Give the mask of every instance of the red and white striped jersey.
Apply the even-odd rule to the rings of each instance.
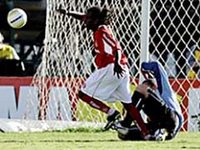
[[[118,42],[114,37],[110,29],[106,25],[102,25],[95,31],[93,37],[94,35],[94,46],[96,55],[95,62],[97,67],[100,68],[104,67],[111,63],[114,63],[115,59],[115,54],[117,50],[120,50],[121,52],[121,47]],[[123,64],[127,64],[127,59],[125,55],[123,53],[120,61],[122,65]]]

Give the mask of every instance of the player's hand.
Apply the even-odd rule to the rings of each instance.
[[[85,13],[78,12],[74,11],[67,10],[62,8],[63,7],[59,7],[55,10],[62,15],[63,15],[67,16],[65,15],[70,16],[74,18],[81,21],[84,21],[86,15],[85,14]]]
[[[114,76],[116,73],[118,78],[124,77],[123,76],[123,75],[125,71],[122,66],[118,63],[116,62],[114,65]]]
[[[63,8],[61,7],[63,6],[59,6],[56,10],[57,12],[61,14],[66,15],[68,14],[68,11]]]
[[[60,13],[61,14],[66,14],[66,11],[63,9],[57,9],[56,11]]]

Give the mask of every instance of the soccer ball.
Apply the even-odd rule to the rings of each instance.
[[[20,8],[15,8],[13,9],[8,12],[7,19],[8,24],[13,28],[19,29],[20,28],[21,28],[26,25],[27,21],[27,15],[25,11]]]
[[[167,134],[165,130],[163,129],[159,129],[155,131],[154,136],[156,141],[165,141]]]

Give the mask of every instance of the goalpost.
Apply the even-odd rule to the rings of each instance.
[[[179,101],[184,115],[184,123],[183,130],[196,131],[200,129],[198,128],[200,108],[200,83],[199,79],[189,80],[187,77],[187,73],[192,67],[188,62],[187,54],[194,55],[191,50],[192,45],[200,49],[200,23],[199,18],[200,2],[197,0],[178,0],[174,2],[166,0],[149,0],[149,5],[141,0],[47,0],[46,33],[44,43],[44,51],[41,64],[39,66],[32,82],[32,86],[36,87],[38,95],[36,99],[31,99],[33,91],[29,93],[29,98],[27,105],[26,119],[47,120],[54,120],[74,122],[91,122],[95,125],[106,122],[106,116],[102,113],[93,109],[89,106],[78,99],[77,94],[80,87],[88,76],[94,69],[91,51],[93,49],[91,33],[82,28],[82,24],[78,21],[70,17],[64,16],[56,13],[56,9],[61,6],[67,10],[85,12],[88,7],[95,5],[106,6],[113,10],[114,16],[111,26],[124,51],[128,57],[132,84],[130,87],[134,91],[134,84],[137,83],[140,76],[139,71],[140,62],[146,59],[157,59],[164,65],[170,77],[170,82],[177,95]],[[149,19],[141,12],[146,4],[149,15]],[[122,111],[119,103],[109,104]],[[147,20],[141,20],[142,16]],[[146,30],[147,35],[143,34]],[[144,23],[148,26],[143,25]]]

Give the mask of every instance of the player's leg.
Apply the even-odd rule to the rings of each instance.
[[[108,114],[107,119],[107,123],[104,129],[107,130],[110,128],[111,124],[111,122],[115,121],[115,120],[120,118],[120,113],[116,110],[109,107],[109,106],[102,102],[103,101],[112,102],[108,100],[110,100],[110,96],[112,92],[115,88],[116,85],[117,87],[118,82],[113,80],[113,77],[107,75],[112,75],[114,74],[110,73],[112,70],[112,66],[108,66],[101,69],[97,70],[93,73],[91,75],[86,81],[84,86],[81,89],[79,93],[79,97],[85,102],[89,104],[90,106],[103,112],[107,114]]]
[[[131,98],[132,100],[133,105],[138,107],[136,108],[139,110],[140,110],[142,105],[141,104],[140,102],[139,104],[139,100],[144,98],[144,95],[137,91],[135,91]],[[121,125],[125,127],[130,127],[133,121],[132,117],[131,117],[130,113],[127,112],[124,117],[125,118],[121,121]]]
[[[143,136],[146,136],[148,133],[148,131],[141,116],[138,107],[137,109],[138,105],[136,104],[134,105],[132,101],[132,98],[130,90],[129,74],[127,69],[125,73],[124,72],[124,77],[121,82],[120,86],[117,88],[115,92],[113,92],[113,96],[114,96],[121,101],[124,107],[127,112],[127,116],[126,116],[124,121],[121,123],[125,126],[129,127],[131,124],[133,120],[137,122],[137,124],[141,130],[143,134]],[[144,97],[143,94],[142,94],[138,92],[134,92],[134,96],[133,96],[135,100],[136,101],[140,102],[140,99]]]
[[[129,113],[128,114],[127,110],[124,116],[123,120],[120,121],[121,126],[125,127],[130,128],[133,122],[133,120]]]
[[[90,106],[103,112],[108,114],[109,112],[110,110],[111,112],[111,108],[102,102],[94,98],[89,96],[81,91],[79,91],[79,98],[83,101],[90,105]]]
[[[124,79],[121,83],[120,87],[116,90],[115,94],[121,101],[128,114],[127,119],[124,123],[126,126],[130,126],[131,121],[129,120],[131,119],[137,122],[137,125],[141,131],[144,137],[148,134],[148,131],[146,127],[139,111],[137,108],[137,105],[134,105],[132,101],[131,94],[129,86],[129,80],[128,75],[126,79],[125,77]],[[138,93],[140,92],[135,92],[134,95],[135,98],[137,98],[137,101],[140,102],[140,98],[145,96],[143,96],[143,94]]]
[[[169,140],[169,139],[174,137],[175,133],[176,125],[176,113],[169,108],[167,106],[164,102],[164,101],[159,98],[156,93],[150,90],[148,90],[148,97],[146,98],[146,102],[144,108],[143,106],[143,111],[147,114],[150,119],[150,120],[148,123],[148,129],[152,132],[150,133],[156,135],[159,139],[159,137],[163,140]],[[166,132],[164,132],[158,135],[156,132],[160,130],[158,129],[165,129]]]
[[[119,86],[115,91],[115,92],[112,93],[112,96],[119,100],[123,103],[131,103],[132,100],[131,99],[130,83],[129,80],[129,73],[128,68],[126,68],[126,72],[124,73],[124,77],[121,82]],[[121,126],[129,128],[131,125],[133,121],[133,120],[126,108],[124,108],[124,112],[125,111],[123,120],[120,120],[120,122]]]
[[[104,130],[108,130],[111,126],[114,121],[119,119],[121,117],[119,112],[117,110],[113,109],[104,103],[94,98],[89,96],[81,91],[79,91],[79,98],[88,104],[92,107],[105,113],[108,115],[107,118],[107,122],[104,128]]]

